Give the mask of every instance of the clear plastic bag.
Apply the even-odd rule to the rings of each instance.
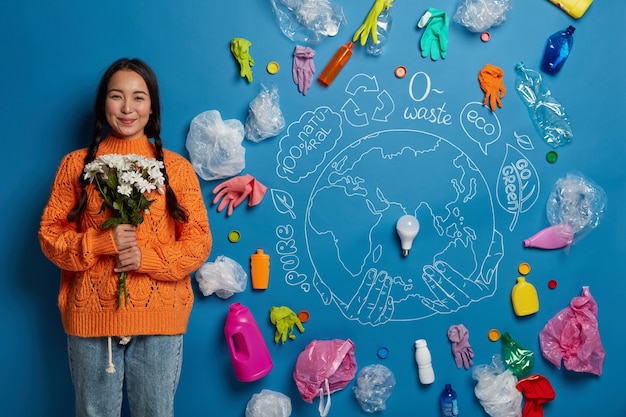
[[[381,411],[386,409],[386,401],[391,396],[393,388],[396,383],[395,377],[391,370],[383,365],[378,364],[374,364],[365,367],[360,370],[357,376],[357,386],[353,388],[357,400],[363,410],[368,413],[373,413],[377,411]]]
[[[196,271],[195,277],[199,284],[199,287],[204,296],[209,296],[215,293],[219,298],[226,299],[230,297],[235,293],[243,292],[246,288],[247,284],[247,274],[239,263],[225,256],[218,256],[214,262],[207,262]]]
[[[284,129],[286,123],[280,108],[279,99],[278,88],[272,84],[268,87],[262,83],[262,91],[252,101],[249,105],[249,110],[245,127],[246,138],[254,142],[259,142],[265,139],[276,136]]]
[[[476,365],[472,369],[472,378],[477,381],[474,391],[486,413],[493,417],[520,417],[522,412],[522,407],[523,395],[516,387],[518,380],[510,370],[506,369],[500,355],[493,355],[491,364]]]
[[[189,153],[192,165],[197,174],[203,179],[208,181],[230,177],[239,174],[245,167],[245,149],[242,145],[244,134],[244,126],[240,121],[235,119],[223,121],[218,110],[210,110],[201,113],[192,119],[186,141],[186,147]]]
[[[253,395],[247,404],[246,409],[245,417],[289,417],[292,411],[292,407],[290,398],[282,393],[266,389],[264,389],[260,392]]]
[[[482,32],[494,26],[502,24],[506,19],[506,15],[512,7],[512,0],[461,0],[453,17],[454,21],[464,26],[469,30],[473,32]]]
[[[333,4],[328,0],[271,0],[271,4],[279,22],[280,28],[284,35],[293,41],[298,42],[303,42],[311,44],[317,44],[327,37],[335,36],[346,22],[343,10],[340,6]]]
[[[607,198],[605,191],[591,180],[579,173],[572,172],[557,180],[548,198],[546,209],[548,220],[553,225],[566,225],[570,226],[574,235],[574,243],[578,241],[591,230],[598,226],[606,208]]]

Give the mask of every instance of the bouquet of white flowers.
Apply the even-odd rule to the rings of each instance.
[[[157,190],[160,194],[164,194],[164,177],[161,170],[164,166],[162,161],[133,154],[122,155],[114,154],[107,154],[99,157],[85,166],[84,171],[84,178],[95,185],[103,200],[100,212],[111,209],[114,214],[101,225],[102,229],[113,227],[120,224],[131,224],[136,226],[144,221],[143,214],[148,212],[148,208],[154,200],[149,200],[148,196]],[[127,272],[122,272],[119,278],[119,287],[116,293],[118,297],[118,308],[122,307],[122,299],[127,306],[129,295],[126,283]]]

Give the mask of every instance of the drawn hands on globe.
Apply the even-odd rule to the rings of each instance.
[[[353,297],[347,304],[341,303],[340,307],[344,310],[346,317],[353,320],[356,319],[362,324],[367,323],[374,325],[382,324],[390,320],[392,317],[394,309],[393,299],[391,293],[393,278],[388,275],[386,271],[379,271],[372,267],[366,272],[365,276]]]
[[[423,279],[430,289],[432,297],[421,296],[422,302],[425,306],[438,313],[447,313],[455,311],[459,308],[468,305],[473,301],[477,301],[491,294],[496,284],[497,267],[503,256],[504,252],[502,235],[495,229],[488,253],[482,263],[481,268],[469,277],[465,277],[455,270],[453,266],[444,261],[437,261],[432,265],[424,267]]]

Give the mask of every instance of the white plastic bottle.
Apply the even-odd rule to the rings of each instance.
[[[419,339],[415,341],[415,357],[418,368],[418,374],[420,383],[425,384],[432,384],[435,380],[434,370],[432,366],[432,358],[425,339]]]

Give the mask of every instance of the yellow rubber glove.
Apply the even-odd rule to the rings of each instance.
[[[360,45],[363,46],[365,45],[370,34],[371,34],[373,43],[378,45],[377,26],[378,17],[382,11],[392,6],[393,0],[375,0],[375,1],[362,25],[358,28],[353,37],[353,42],[360,38]]]
[[[483,102],[483,105],[487,105],[488,101],[492,111],[495,111],[496,106],[502,108],[501,98],[505,97],[506,91],[503,79],[503,70],[496,66],[490,64],[486,64],[479,73],[478,77],[481,89],[485,94]]]
[[[296,336],[293,333],[293,329],[294,325],[298,328],[301,333],[304,332],[304,328],[301,323],[301,322],[296,313],[287,307],[283,306],[279,307],[272,306],[270,310],[270,320],[276,327],[274,340],[276,344],[279,339],[284,343],[286,340],[287,336],[291,339],[295,339]]]
[[[249,49],[251,45],[251,42],[243,38],[234,38],[231,40],[230,49],[232,54],[239,64],[240,66],[240,73],[241,77],[245,77],[248,81],[248,82],[252,82],[252,71],[251,67],[254,66],[254,62],[253,58],[249,55]]]

